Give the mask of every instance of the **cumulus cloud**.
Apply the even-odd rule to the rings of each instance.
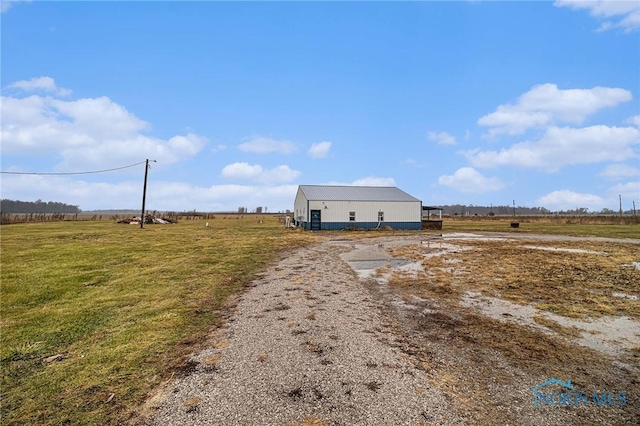
[[[57,86],[54,79],[46,76],[29,79],[31,80],[23,80],[12,83],[7,87],[21,90],[27,92],[34,92],[39,91],[54,94],[60,96],[67,96],[71,94],[71,90],[60,87]]]
[[[638,167],[622,163],[618,163],[609,165],[602,170],[598,175],[611,180],[617,180],[629,178],[636,178],[636,180],[640,181],[640,168]]]
[[[277,140],[258,135],[252,137],[249,141],[243,143],[237,146],[241,151],[261,154],[270,153],[276,153],[289,154],[296,151],[297,147],[294,142],[283,140]]]
[[[580,124],[588,117],[601,109],[615,106],[622,102],[626,102],[632,100],[632,94],[627,90],[618,88],[596,87],[589,89],[572,89],[564,90],[560,89],[554,84],[541,84],[534,87],[519,97],[515,104],[500,105],[494,112],[480,118],[477,123],[481,126],[489,127],[489,136],[501,134],[517,135],[523,133],[532,128],[538,128],[563,122],[575,124]]]
[[[301,172],[292,169],[286,165],[281,165],[271,169],[265,169],[260,165],[251,165],[245,162],[237,162],[223,167],[221,174],[224,178],[232,179],[249,180],[259,182],[265,184],[282,183],[291,182],[300,176]]]
[[[444,175],[439,177],[438,182],[441,185],[449,187],[463,193],[470,193],[479,194],[497,191],[505,187],[505,184],[499,179],[495,177],[486,177],[471,167],[464,167],[459,169],[452,175]]]
[[[298,178],[301,174],[301,172],[292,169],[286,165],[281,165],[272,169],[264,170],[260,177],[260,181],[266,184],[281,183],[285,183],[290,182]]]
[[[381,186],[383,187],[396,186],[395,180],[392,178],[377,177],[372,176],[359,179],[352,182],[351,185],[356,186]]]
[[[195,134],[177,135],[165,140],[144,134],[149,130],[150,125],[137,117],[122,106],[105,97],[64,100],[50,96],[31,95],[23,98],[13,97],[0,97],[0,113],[3,117],[0,129],[2,141],[1,151],[3,155],[54,155],[61,158],[58,168],[67,171],[74,171],[92,169],[101,169],[126,163],[138,161],[142,158],[152,158],[163,164],[169,164],[195,155],[207,143],[205,138]]]
[[[313,143],[309,150],[308,149],[308,154],[313,158],[317,159],[326,158],[330,150],[332,143],[327,141],[317,143]]]
[[[558,0],[553,4],[557,7],[567,7],[576,10],[586,10],[593,16],[601,20],[602,23],[598,30],[603,31],[614,28],[621,28],[626,32],[631,32],[640,28],[640,2],[634,1],[589,0],[591,1],[579,0]]]
[[[228,165],[223,168],[221,173],[222,177],[233,179],[252,179],[260,175],[263,171],[262,166],[258,165],[251,165],[245,162],[236,162]]]
[[[602,197],[592,194],[574,192],[570,190],[556,190],[538,199],[535,203],[538,205],[542,205],[552,210],[566,210],[580,208],[587,208],[593,210],[600,210],[605,202]]]
[[[389,187],[396,186],[395,180],[392,178],[370,176],[358,179],[351,182],[342,182],[334,181],[326,183],[327,185],[350,186],[372,186]]]
[[[428,132],[428,139],[432,141],[436,141],[438,144],[443,145],[455,145],[456,141],[455,137],[451,135],[446,132],[442,132],[438,133],[434,132]]]
[[[549,127],[541,138],[535,141],[526,141],[498,151],[485,151],[477,149],[468,151],[465,154],[470,163],[477,167],[516,166],[538,168],[555,171],[566,165],[579,164],[589,164],[607,161],[621,162],[638,156],[633,147],[640,143],[640,131],[632,127],[612,127],[599,125],[584,128],[556,127]]]

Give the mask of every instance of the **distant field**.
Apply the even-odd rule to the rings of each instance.
[[[480,231],[526,233],[539,233],[582,236],[592,236],[616,238],[629,238],[640,239],[640,216],[566,216],[562,217],[548,216],[525,216],[513,218],[509,217],[472,217],[457,217],[445,218],[443,224],[443,231],[449,232],[462,231]],[[518,222],[518,228],[511,228],[511,222]]]
[[[1,424],[122,424],[152,389],[182,369],[189,368],[184,359],[212,328],[224,321],[224,304],[282,251],[335,234],[285,230],[276,215],[220,215],[208,220],[210,227],[205,227],[205,220],[181,220],[177,225],[147,225],[143,231],[137,225],[119,225],[110,220],[49,222],[5,225],[0,229],[2,271],[0,336],[2,373]],[[520,220],[520,228],[510,228],[510,218],[483,220],[475,218],[451,218],[444,221],[444,232],[483,231],[556,233],[640,239],[640,224],[567,223]],[[364,232],[340,232],[340,236],[364,236]],[[395,234],[389,231],[370,231],[368,235]]]

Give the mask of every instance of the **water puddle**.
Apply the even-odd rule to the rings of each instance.
[[[544,246],[526,245],[521,246],[524,248],[539,250],[557,252],[579,253],[584,254],[591,254],[606,255],[606,252],[589,250],[581,249],[566,248],[550,247]]]
[[[553,321],[564,327],[575,328],[580,331],[580,337],[569,339],[579,344],[609,355],[619,355],[621,350],[628,350],[640,345],[640,323],[629,317],[612,317],[608,316],[587,320],[581,320],[565,317],[548,312],[541,311],[530,305],[520,305],[501,299],[483,296],[479,293],[473,292],[466,292],[463,296],[461,302],[462,306],[474,307],[479,310],[482,314],[500,321],[513,322],[531,327],[548,334],[556,334],[554,331],[534,320],[534,316],[541,316]]]

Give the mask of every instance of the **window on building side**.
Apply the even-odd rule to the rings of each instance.
[[[357,220],[355,218],[356,216],[355,211],[351,211],[350,213],[349,211],[349,221],[353,221]]]

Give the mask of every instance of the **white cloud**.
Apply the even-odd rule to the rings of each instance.
[[[497,191],[505,187],[505,184],[499,179],[495,177],[485,177],[473,168],[467,167],[459,168],[453,175],[444,175],[439,177],[438,182],[440,185],[447,186],[463,193],[472,193],[479,194]]]
[[[237,162],[228,165],[223,168],[221,175],[226,178],[231,179],[250,180],[265,184],[282,183],[291,182],[300,176],[301,172],[292,169],[286,165],[281,165],[271,169],[264,169],[259,165],[251,165],[245,162]]]
[[[309,150],[308,149],[308,154],[313,158],[317,159],[326,158],[333,143],[326,141],[317,143],[313,143]]]
[[[436,142],[441,145],[455,145],[456,141],[455,137],[445,132],[435,133],[437,132],[428,132],[428,139]]]
[[[396,186],[395,180],[392,178],[377,177],[371,176],[367,177],[361,178],[349,183],[334,181],[325,183],[326,185],[359,186],[372,186],[391,187]]]
[[[3,13],[7,12],[11,7],[17,3],[31,3],[32,0],[1,0],[0,3],[0,11]]]
[[[57,168],[67,171],[102,169],[138,161],[145,158],[155,159],[162,164],[169,164],[194,155],[207,143],[205,138],[195,134],[177,135],[165,140],[143,134],[150,129],[150,125],[107,97],[89,98],[68,101],[49,96],[32,95],[24,98],[8,97],[0,97],[0,112],[2,119],[0,134],[2,141],[1,151],[3,155],[53,155],[62,159]]]
[[[236,162],[228,165],[223,168],[221,173],[222,177],[233,179],[252,179],[260,175],[263,171],[262,166],[258,165],[251,165],[245,162]]]
[[[297,147],[294,142],[283,140],[277,140],[257,135],[252,137],[249,141],[238,145],[239,149],[244,152],[261,153],[259,154],[276,152],[277,153],[288,154],[296,151]]]
[[[631,92],[618,88],[596,87],[589,89],[575,89],[561,90],[554,84],[541,84],[534,87],[519,97],[515,104],[500,105],[494,112],[480,118],[477,123],[481,126],[490,127],[489,135],[507,134],[514,135],[521,134],[532,128],[538,128],[562,122],[581,124],[587,117],[604,108],[615,106],[620,103],[629,101],[633,98]]]
[[[558,7],[568,7],[575,10],[586,9],[593,16],[603,21],[599,29],[601,31],[605,31],[612,28],[622,28],[626,32],[630,32],[640,28],[640,3],[636,1],[588,0],[557,0],[554,4]]]
[[[631,209],[632,201],[636,201],[636,205],[637,207],[640,200],[640,180],[636,179],[636,180],[624,183],[617,184],[608,189],[608,193],[615,199],[613,205],[619,205],[619,200],[618,196],[622,196],[623,206],[623,210]]]
[[[513,166],[541,168],[550,171],[555,171],[566,165],[577,164],[590,164],[605,161],[615,161],[619,162],[639,157],[632,146],[640,143],[640,130],[630,127],[612,127],[601,125],[583,128],[555,127],[549,127],[539,140],[522,142],[500,151],[483,151],[478,149],[468,151],[464,154],[473,166],[480,167]]]
[[[54,79],[46,76],[29,79],[31,80],[23,80],[12,83],[7,87],[23,90],[21,91],[29,92],[40,91],[53,94],[60,96],[67,96],[71,94],[71,90],[63,88],[57,86]]]
[[[633,177],[640,181],[640,168],[632,166],[622,163],[612,164],[607,167],[598,175],[611,180],[616,180]]]
[[[301,174],[301,172],[292,169],[286,165],[281,165],[269,170],[265,170],[260,177],[260,181],[265,184],[281,183],[285,183],[290,182],[298,178]]]
[[[567,210],[579,208],[587,208],[591,210],[601,210],[605,202],[601,197],[593,194],[583,193],[579,193],[568,190],[556,190],[538,199],[535,203],[551,210]]]
[[[372,176],[359,179],[352,182],[351,185],[356,186],[381,186],[385,187],[396,186],[395,180],[392,178],[375,177]]]
[[[631,117],[624,121],[627,123],[633,125],[637,127],[640,127],[640,115],[636,115]]]

